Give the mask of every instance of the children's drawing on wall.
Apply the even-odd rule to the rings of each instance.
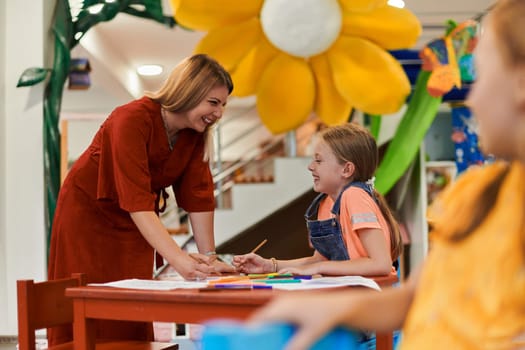
[[[453,131],[451,136],[455,146],[455,158],[458,175],[473,165],[481,165],[490,160],[489,156],[483,154],[479,148],[476,121],[469,108],[463,105],[452,107],[452,121]]]

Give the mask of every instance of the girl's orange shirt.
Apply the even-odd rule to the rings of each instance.
[[[382,230],[384,236],[388,247],[390,247],[390,232],[389,227],[378,206],[372,197],[362,189],[357,187],[350,187],[342,194],[339,220],[341,227],[343,236],[350,258],[354,259],[368,256],[368,254],[363,246],[359,236],[358,229],[373,228]],[[318,216],[319,220],[325,220],[334,216],[331,212],[334,202],[329,196],[321,202],[319,209]]]
[[[501,161],[490,166],[469,170],[440,195],[429,210],[429,217],[432,221],[434,230],[431,234],[432,246],[423,269],[414,300],[403,329],[402,349],[512,349],[525,345],[525,171],[523,164],[513,163],[501,187],[496,201],[490,213],[478,228],[464,239],[455,243],[449,239],[458,227],[463,227],[473,208],[478,204],[475,200],[484,189],[507,165]]]

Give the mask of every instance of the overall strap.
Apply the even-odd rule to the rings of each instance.
[[[335,215],[339,215],[340,211],[340,206],[342,195],[345,191],[347,189],[351,187],[357,187],[362,189],[366,192],[373,198],[375,202],[379,204],[377,199],[374,193],[373,188],[372,186],[366,183],[358,181],[354,181],[346,185],[340,193],[337,198],[332,208],[331,212]]]
[[[340,204],[342,196],[345,190],[352,186],[360,188],[364,190],[373,198],[376,203],[379,203],[374,193],[372,186],[360,181],[355,181],[346,185],[340,193],[337,198],[331,210],[334,215],[338,216],[340,211]],[[317,219],[317,215],[320,203],[327,195],[323,193],[318,194],[307,209],[304,216],[306,220],[310,220]]]
[[[317,215],[319,206],[321,202],[327,195],[324,193],[320,193],[312,202],[307,209],[304,215],[305,218],[308,222],[308,220],[317,219]],[[312,217],[315,215],[315,218]]]

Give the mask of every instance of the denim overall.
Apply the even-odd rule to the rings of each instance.
[[[346,189],[352,186],[358,187],[364,190],[377,202],[372,187],[365,183],[356,181],[345,186],[337,198],[331,210],[335,217],[324,220],[316,220],[318,211],[320,203],[327,195],[323,193],[319,194],[312,202],[305,213],[306,224],[308,229],[311,243],[316,250],[326,258],[332,261],[350,260],[346,246],[342,236],[342,230],[338,219],[340,212],[340,204],[342,195]]]

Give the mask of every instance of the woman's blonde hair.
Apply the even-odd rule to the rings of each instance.
[[[328,145],[341,164],[348,162],[354,163],[355,170],[352,181],[366,182],[374,178],[374,174],[378,165],[378,148],[375,140],[369,131],[365,128],[355,123],[349,123],[341,125],[330,127],[321,130],[319,134],[321,139]],[[384,197],[374,189],[373,191],[380,209],[387,222],[390,232],[390,251],[392,260],[396,260],[402,252],[402,242],[398,222],[394,217]]]
[[[152,92],[146,92],[144,95],[159,103],[165,109],[172,112],[185,112],[194,108],[206,97],[210,90],[218,86],[223,86],[227,88],[230,95],[233,89],[233,83],[230,75],[216,60],[205,54],[196,54],[183,60],[175,67],[159,90]],[[213,156],[213,128],[207,128],[204,133],[205,145],[204,160],[209,161]]]

